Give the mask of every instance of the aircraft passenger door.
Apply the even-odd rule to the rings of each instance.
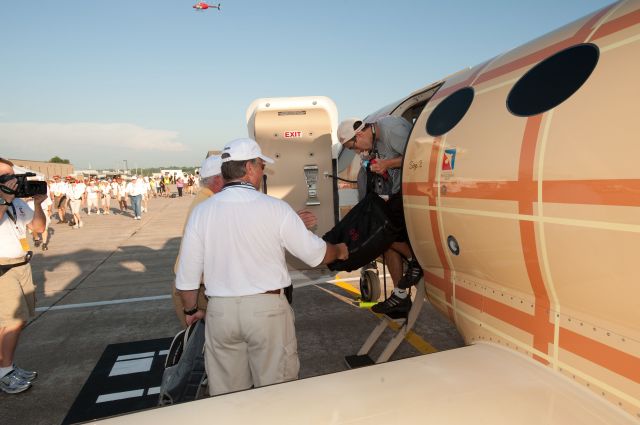
[[[255,111],[254,121],[255,137],[264,154],[274,159],[275,163],[266,165],[263,187],[267,194],[286,201],[295,210],[307,209],[313,212],[318,220],[317,228],[311,229],[320,237],[335,225],[336,198],[334,199],[334,180],[325,176],[334,174],[334,163],[332,153],[332,118],[328,112],[321,108],[309,108],[292,110],[284,107],[279,109],[275,104],[272,109],[266,108]],[[298,262],[288,262],[296,268],[309,268]]]

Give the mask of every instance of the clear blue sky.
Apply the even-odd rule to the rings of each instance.
[[[341,118],[364,115],[442,77],[495,56],[609,4],[610,0],[382,1],[290,1],[259,1],[221,0],[222,11],[195,12],[191,7],[196,0],[57,0],[1,0],[0,11],[0,157],[46,160],[55,155],[70,159],[77,168],[122,166],[122,160],[127,158],[129,167],[163,165],[199,165],[207,150],[219,149],[229,140],[247,135],[244,111],[258,97],[325,95],[335,100]]]

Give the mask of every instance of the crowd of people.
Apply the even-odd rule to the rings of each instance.
[[[7,393],[19,393],[28,389],[37,377],[37,372],[23,369],[15,365],[13,359],[20,334],[26,323],[35,313],[35,288],[31,273],[30,262],[33,253],[28,240],[30,233],[33,238],[33,245],[45,251],[49,249],[49,229],[52,219],[57,219],[58,224],[67,223],[75,229],[83,228],[83,216],[94,214],[98,215],[121,214],[139,221],[143,213],[148,211],[148,200],[152,197],[164,197],[181,196],[185,187],[187,194],[195,195],[200,182],[193,174],[183,177],[166,175],[161,177],[131,176],[116,176],[112,178],[54,177],[47,181],[47,194],[23,199],[16,197],[17,181],[11,161],[0,158],[0,390]]]
[[[46,226],[43,232],[32,232],[34,247],[39,247],[44,251],[49,250],[49,228],[52,219],[57,219],[57,224],[66,223],[76,230],[84,226],[82,215],[108,215],[113,214],[132,215],[134,220],[140,220],[143,213],[148,212],[148,200],[152,197],[168,197],[172,196],[172,187],[176,185],[178,194],[173,196],[182,196],[182,189],[180,184],[187,188],[186,194],[194,195],[199,185],[198,181],[192,173],[185,178],[167,175],[162,177],[132,176],[116,176],[112,178],[97,178],[93,177],[85,178],[69,176],[65,177],[55,176],[47,181],[48,194],[42,205],[46,218]],[[33,199],[27,202],[33,208]]]

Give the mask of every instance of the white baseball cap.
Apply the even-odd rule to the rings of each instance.
[[[361,120],[357,118],[347,118],[340,123],[337,130],[337,134],[339,142],[343,144],[354,138],[357,132],[363,130],[366,124]]]
[[[260,158],[268,163],[274,163],[274,160],[262,154],[261,148],[260,147],[255,140],[247,138],[240,138],[231,141],[224,146],[222,153],[222,162],[235,161],[242,161]]]
[[[200,170],[200,177],[205,178],[221,174],[221,167],[222,161],[220,155],[211,155],[203,161]]]

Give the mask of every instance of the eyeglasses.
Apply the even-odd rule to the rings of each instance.
[[[356,146],[356,139],[355,137],[351,139],[343,144],[343,146],[347,149],[351,150],[355,148]]]

